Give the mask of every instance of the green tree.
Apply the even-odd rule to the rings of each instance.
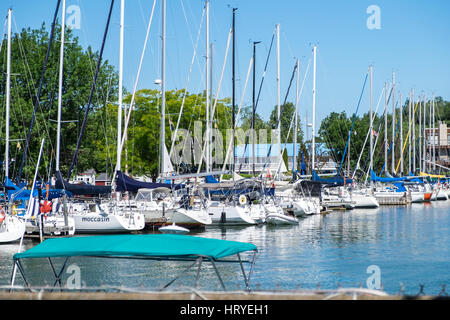
[[[11,105],[10,138],[18,143],[11,144],[11,158],[16,160],[10,164],[11,178],[16,174],[22,158],[24,145],[30,124],[38,87],[49,39],[49,34],[44,23],[37,29],[24,29],[12,36],[11,63]],[[74,120],[71,122],[62,124],[61,141],[61,172],[65,175],[72,159],[92,84],[94,72],[99,55],[90,48],[84,49],[79,43],[78,37],[74,37],[71,30],[67,28],[65,39],[62,121]],[[29,150],[22,177],[31,180],[41,141],[44,136],[46,140],[43,160],[40,169],[41,178],[48,178],[50,161],[54,161],[56,148],[56,127],[58,95],[58,82],[60,39],[60,26],[56,24],[54,36],[43,84],[38,108],[29,146]],[[111,141],[105,136],[107,125],[105,118],[101,123],[101,112],[108,101],[117,101],[117,73],[107,60],[103,60],[97,82],[94,97],[78,159],[77,168],[83,170],[91,167],[99,171],[105,170],[105,164],[99,156],[98,143],[92,143],[94,139],[101,140],[103,145]],[[4,116],[6,74],[6,38],[2,45],[0,68],[3,76],[0,85],[0,102]],[[2,120],[0,128],[3,137],[5,128]],[[4,153],[4,140],[2,139],[0,153]]]

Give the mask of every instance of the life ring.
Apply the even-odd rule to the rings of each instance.
[[[239,202],[241,205],[245,205],[247,202],[247,197],[245,195],[241,195],[239,198]]]
[[[40,203],[40,212],[43,213],[48,213],[52,211],[52,202],[50,201],[45,200]]]
[[[0,207],[0,223],[1,223],[5,220],[6,216],[6,212],[5,210],[1,205]]]

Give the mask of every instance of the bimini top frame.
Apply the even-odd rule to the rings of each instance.
[[[137,259],[158,260],[193,261],[183,272],[184,273],[191,269],[197,263],[196,288],[198,283],[202,261],[209,261],[213,266],[223,289],[226,290],[225,286],[216,266],[216,262],[239,263],[242,271],[247,290],[251,290],[249,284],[257,250],[255,245],[248,243],[182,235],[164,234],[148,234],[146,235],[119,235],[89,236],[53,239],[48,239],[36,246],[24,252],[16,253],[13,257],[13,272],[10,286],[14,287],[15,270],[18,269],[27,287],[31,287],[25,275],[25,271],[21,262],[22,259],[47,258],[49,262],[55,277],[54,288],[58,283],[61,288],[61,276],[70,257],[94,257]],[[51,259],[57,257],[65,257],[61,270],[57,272]],[[253,251],[252,261],[241,260],[241,252]],[[247,276],[242,263],[251,263],[250,271]],[[181,274],[160,289],[165,289],[181,276]],[[237,255],[237,260],[222,259],[233,255]]]

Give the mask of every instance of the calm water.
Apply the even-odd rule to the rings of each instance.
[[[280,289],[315,289],[319,284],[322,289],[335,289],[340,285],[344,287],[366,287],[366,280],[371,274],[367,273],[367,268],[372,265],[379,266],[382,285],[385,291],[392,294],[398,293],[403,283],[405,293],[418,294],[420,284],[424,284],[424,293],[429,294],[438,294],[445,283],[450,290],[450,201],[436,201],[429,204],[416,204],[405,207],[384,207],[343,212],[335,211],[328,215],[308,217],[302,220],[299,226],[280,227],[260,226],[219,228],[209,226],[204,232],[194,233],[197,236],[255,243],[259,250],[251,280],[252,288],[261,290]],[[154,289],[166,283],[186,268],[184,263],[92,258],[74,258],[68,263],[79,268],[82,286],[96,286],[107,285],[141,289]],[[47,261],[31,259],[24,264],[30,281],[36,285],[53,284],[52,272]],[[12,267],[12,255],[18,250],[18,244],[0,245],[0,285],[9,285]],[[244,282],[238,265],[221,264],[218,266],[228,290],[243,288]],[[211,290],[219,289],[219,283],[212,267],[204,263],[199,288]],[[174,288],[194,285],[196,268],[175,282]],[[24,243],[27,249],[38,243],[29,240]],[[67,280],[71,273],[64,273],[63,282]],[[23,284],[19,275],[15,284]]]

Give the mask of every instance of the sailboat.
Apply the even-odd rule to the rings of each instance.
[[[7,186],[2,185],[3,195],[5,195],[5,199],[0,204],[0,243],[9,243],[20,239],[25,231],[25,225],[24,221],[10,213],[6,195]],[[12,9],[8,9],[8,29],[7,52],[7,66],[6,89],[6,137],[5,160],[5,177],[7,178],[9,174],[9,123],[10,101],[10,86],[11,64],[11,21]]]
[[[24,235],[25,231],[25,221],[21,218],[16,215],[12,215],[10,208],[6,199],[1,199],[4,200],[0,202],[0,244],[8,243],[16,241],[20,239]],[[6,198],[6,186],[0,186],[0,191],[2,191]]]
[[[262,205],[266,213],[265,219],[265,223],[271,225],[298,225],[299,221],[294,214],[289,213],[284,211],[278,203],[277,204],[274,197],[270,197],[263,200]]]
[[[174,171],[165,144],[165,43],[166,39],[165,32],[165,1],[162,2],[162,53],[161,76],[161,115],[160,158],[160,182],[145,182],[136,180],[132,178],[120,171],[120,156],[126,135],[124,134],[118,142],[118,155],[116,167],[116,192],[123,192],[134,193],[138,193],[134,199],[116,199],[117,206],[122,208],[133,202],[134,211],[143,215],[146,224],[152,226],[168,223],[193,227],[203,227],[208,224],[211,224],[211,220],[206,211],[204,202],[198,200],[192,195],[183,190],[184,186],[180,184],[176,185],[164,182],[169,178],[170,173]],[[150,26],[151,18],[148,27],[146,40],[143,50],[134,89],[130,110],[127,116],[127,121],[125,125],[125,132],[128,125],[134,101],[135,94],[141,68]],[[171,197],[162,201],[157,201],[152,195],[156,190],[150,191],[156,188],[164,188],[168,190],[172,193]]]
[[[114,202],[110,201],[105,201],[95,200],[91,202],[81,201],[71,201],[68,205],[69,216],[74,219],[75,227],[77,233],[118,233],[142,230],[145,225],[144,219],[142,215],[133,211],[131,208],[124,208],[116,206]],[[106,195],[111,196],[111,186],[79,185],[70,183],[63,178],[59,166],[60,140],[61,106],[62,100],[62,81],[63,59],[63,50],[64,40],[61,41],[60,68],[60,74],[58,114],[58,119],[57,150],[56,155],[57,159],[56,172],[56,186],[68,191],[75,195],[88,195],[93,196]],[[104,46],[103,40],[99,59],[97,63],[96,73],[94,77],[94,82],[91,88],[91,94],[83,123],[83,128],[89,108],[100,64]],[[121,52],[120,57],[122,65],[123,34],[124,0],[121,0]],[[83,132],[82,128],[78,141],[77,149],[75,152],[69,174],[75,163],[79,146]],[[109,13],[105,33],[107,33],[113,5],[112,1]],[[63,21],[62,25],[64,26],[65,1],[63,0]],[[64,39],[64,28],[62,28],[62,39]],[[121,92],[122,84],[120,80],[119,91]],[[120,78],[122,78],[122,68],[120,68]],[[120,102],[119,110],[122,108]],[[119,100],[121,101],[121,93]]]

